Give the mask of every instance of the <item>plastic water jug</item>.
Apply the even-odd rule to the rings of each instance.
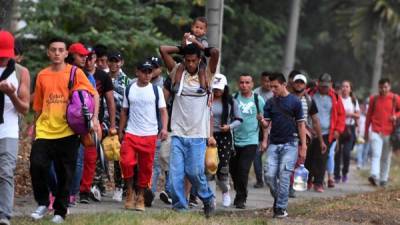
[[[299,191],[303,191],[307,190],[307,184],[309,172],[304,166],[302,163],[296,170],[295,168],[294,177],[294,182],[293,186],[294,190]]]

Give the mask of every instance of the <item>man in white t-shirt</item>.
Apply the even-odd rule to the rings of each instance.
[[[160,53],[173,81],[179,64],[175,62],[171,55],[175,53],[183,53],[185,69],[182,76],[179,89],[182,93],[178,96],[175,96],[173,104],[171,119],[171,125],[172,135],[171,142],[170,163],[169,167],[170,171],[169,178],[170,182],[173,208],[178,211],[184,211],[188,209],[188,203],[185,195],[184,186],[184,178],[187,177],[194,188],[197,192],[197,196],[203,201],[204,207],[204,213],[207,218],[215,211],[214,199],[214,195],[208,185],[204,171],[206,144],[207,137],[209,140],[209,145],[216,145],[215,140],[210,140],[210,108],[208,104],[209,97],[207,93],[198,93],[197,91],[200,87],[198,71],[201,55],[200,50],[193,45],[188,45],[182,49],[174,46],[160,46]],[[218,63],[219,51],[215,48],[205,48],[205,56],[210,57],[206,70],[206,80],[209,84],[212,80]]]
[[[152,76],[152,63],[148,60],[138,65],[137,70],[137,82],[133,83],[126,88],[121,113],[119,130],[120,138],[124,137],[121,148],[121,157],[120,162],[123,176],[127,185],[127,194],[125,204],[125,209],[134,209],[140,211],[145,211],[144,196],[144,190],[149,187],[151,181],[155,150],[156,148],[157,134],[163,141],[167,136],[167,124],[168,118],[165,101],[161,87],[154,86],[150,83]],[[138,179],[136,182],[136,191],[134,191],[133,184],[134,167],[137,163],[139,167]]]
[[[17,64],[13,59],[15,57],[14,50],[14,38],[12,34],[6,31],[0,31],[0,106],[0,224],[10,224],[9,220],[11,219],[12,214],[14,191],[14,171],[16,166],[18,150],[18,140],[19,134],[18,117],[18,113],[26,114],[29,109],[29,90],[30,78],[28,70]]]

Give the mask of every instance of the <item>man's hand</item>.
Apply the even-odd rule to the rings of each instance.
[[[112,136],[117,134],[118,133],[115,127],[111,127],[109,130],[109,136]]]
[[[340,133],[339,132],[335,130],[334,133],[334,137],[337,141],[339,139],[340,135]]]
[[[161,139],[163,141],[167,139],[168,135],[168,131],[166,129],[162,129],[159,134],[159,139]]]
[[[257,120],[261,122],[262,122],[264,118],[262,114],[257,114]]]
[[[320,141],[320,146],[322,155],[323,154],[325,154],[327,150],[327,147],[324,141]]]
[[[301,144],[299,151],[299,158],[298,160],[299,164],[304,164],[306,157],[307,145],[305,144]]]
[[[364,135],[364,139],[366,143],[369,141],[369,132],[367,131],[365,131]]]
[[[230,126],[226,124],[222,126],[220,126],[220,128],[222,132],[229,132],[230,130]]]
[[[95,117],[93,117],[92,120],[92,127],[91,129],[92,131],[97,133],[100,128],[99,122],[97,118]]]
[[[15,93],[16,89],[16,87],[12,84],[7,81],[8,80],[4,80],[0,82],[0,91],[8,95],[9,96],[10,96]]]
[[[268,145],[268,141],[267,140],[263,140],[260,145],[260,150],[259,148],[260,152],[266,152],[267,150]]]
[[[217,145],[215,138],[212,136],[208,138],[208,146],[214,147],[218,146]]]
[[[390,118],[392,122],[396,122],[397,121],[397,117],[394,115],[390,117]]]

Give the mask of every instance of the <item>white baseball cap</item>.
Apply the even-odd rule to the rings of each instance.
[[[306,85],[307,83],[307,79],[305,75],[301,74],[297,74],[293,79],[293,82],[297,82],[295,81],[299,80],[303,81]]]
[[[226,85],[227,85],[227,80],[225,76],[226,75],[220,74],[215,74],[213,81],[212,88],[215,89],[224,90]]]

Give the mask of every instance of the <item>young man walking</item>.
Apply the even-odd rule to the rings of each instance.
[[[76,70],[75,80],[70,91],[68,87],[72,66],[64,62],[68,54],[65,42],[60,39],[54,39],[49,42],[47,54],[51,62],[50,66],[40,71],[37,76],[33,106],[35,113],[35,139],[32,145],[30,160],[30,171],[32,182],[34,197],[39,206],[30,216],[34,219],[41,219],[46,214],[49,203],[49,196],[48,183],[50,164],[53,160],[57,179],[57,190],[53,207],[55,216],[53,217],[52,222],[57,223],[63,222],[67,213],[69,190],[74,175],[79,145],[79,139],[70,128],[66,120],[66,110],[69,98],[70,92],[76,90],[86,90],[95,97],[95,110],[92,119],[94,133],[98,128],[98,104],[99,99],[97,91],[90,83],[83,71],[79,69]]]
[[[364,133],[365,140],[370,142],[372,154],[370,176],[368,180],[371,184],[375,186],[379,185],[385,187],[387,184],[389,178],[392,150],[390,140],[390,136],[394,131],[394,124],[400,119],[400,97],[392,92],[391,91],[391,84],[389,79],[384,78],[379,81],[379,95],[371,96],[369,102],[369,106],[365,126],[365,135]],[[372,127],[370,134],[369,132],[370,126]]]
[[[290,178],[294,170],[296,162],[299,156],[299,162],[304,163],[307,148],[305,132],[305,124],[302,105],[299,99],[295,96],[289,93],[286,87],[286,81],[282,73],[277,73],[270,76],[272,90],[275,96],[267,102],[264,108],[264,118],[263,123],[265,127],[269,127],[272,123],[270,135],[266,135],[269,139],[265,169],[265,179],[270,189],[271,194],[274,199],[273,211],[276,218],[283,218],[287,216],[287,212]],[[298,150],[299,138],[301,145]]]
[[[168,118],[165,100],[161,88],[150,83],[152,76],[152,66],[151,61],[146,61],[137,66],[137,81],[126,88],[126,95],[124,95],[123,106],[121,113],[120,126],[119,134],[121,139],[123,138],[121,149],[121,167],[125,181],[127,185],[127,194],[125,204],[125,209],[134,209],[140,211],[145,211],[144,192],[151,182],[153,164],[157,138],[157,133],[163,141],[167,136],[167,128]],[[134,191],[133,184],[134,168],[137,163],[139,167],[138,179],[136,191]],[[160,132],[158,122],[162,123]]]
[[[14,171],[16,166],[18,150],[19,131],[18,120],[18,113],[25,114],[29,111],[29,90],[30,80],[29,71],[16,63],[14,59],[14,38],[12,34],[6,31],[0,31],[0,224],[5,225],[9,225],[12,216],[12,212],[14,201]]]
[[[214,195],[208,185],[204,170],[206,145],[206,139],[211,136],[210,125],[210,109],[208,105],[208,97],[207,93],[198,93],[197,91],[200,87],[200,83],[198,73],[198,69],[200,64],[201,54],[200,50],[194,45],[188,45],[181,51],[184,55],[184,65],[185,67],[180,84],[182,92],[181,96],[176,96],[173,103],[171,123],[172,135],[171,141],[170,164],[169,168],[170,172],[169,176],[171,187],[172,202],[174,210],[183,211],[188,210],[188,202],[185,195],[184,184],[185,175],[197,192],[197,196],[203,201],[205,217],[209,217],[215,211],[214,199]],[[180,53],[180,48],[173,46],[160,46],[160,52],[173,82],[179,65],[174,60],[171,54]],[[212,80],[217,67],[219,52],[216,48],[209,48],[205,50],[205,55],[210,56],[210,59],[206,69],[206,76],[209,83]]]
[[[234,129],[233,137],[234,141],[234,147],[235,151],[231,157],[229,167],[230,172],[236,193],[234,204],[237,208],[244,209],[247,198],[247,188],[249,172],[254,159],[256,155],[257,148],[265,149],[268,141],[264,138],[266,134],[265,129],[264,131],[264,135],[261,140],[259,135],[260,129],[264,129],[260,126],[260,122],[262,118],[262,110],[265,104],[263,98],[252,92],[253,85],[254,87],[253,78],[248,74],[242,74],[239,78],[239,92],[233,95],[236,100],[237,100],[243,120],[242,124],[238,127]]]
[[[273,97],[273,93],[271,90],[269,77],[272,73],[265,71],[261,73],[260,83],[261,85],[254,90],[254,92],[263,98],[264,102],[266,102],[271,98]],[[263,178],[264,174],[262,165],[262,161],[263,151],[260,151],[260,149],[257,149],[256,154],[253,165],[256,176],[256,184],[254,184],[254,188],[260,188],[264,187],[264,182]]]

